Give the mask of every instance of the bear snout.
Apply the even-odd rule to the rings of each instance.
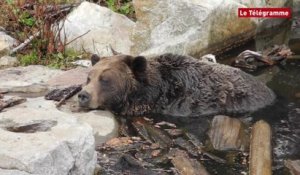
[[[88,107],[91,99],[91,95],[86,91],[81,91],[78,95],[79,105],[82,107]]]

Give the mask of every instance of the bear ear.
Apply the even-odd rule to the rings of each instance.
[[[91,57],[91,61],[93,67],[97,62],[99,62],[101,58],[96,54],[93,54]]]
[[[141,56],[136,56],[138,57],[134,57],[131,64],[131,68],[133,71],[134,72],[139,72],[141,73],[146,71],[147,65],[147,61],[145,57]]]
[[[129,65],[127,61],[127,63],[132,71],[135,77],[138,81],[143,83],[147,83],[147,76],[146,72],[147,66],[147,61],[145,57],[141,56],[136,56],[138,57],[131,57]]]

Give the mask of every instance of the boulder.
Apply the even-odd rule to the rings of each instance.
[[[49,88],[46,82],[53,77],[62,74],[63,71],[49,68],[44,66],[34,65],[30,65],[32,66],[22,67],[17,67],[9,68],[2,70],[0,70],[0,91],[14,92],[31,93],[38,93],[45,92]]]
[[[292,52],[296,54],[300,54],[300,43],[299,45],[300,41],[300,28],[299,30],[300,24],[299,25],[300,19],[300,14],[297,20],[296,18],[293,22],[293,24],[292,31],[291,31],[289,39],[288,44],[291,49]]]
[[[214,149],[223,151],[230,150],[237,150],[244,151],[248,149],[249,145],[249,137],[242,123],[239,119],[233,118],[226,116],[219,115],[214,117],[212,122],[211,127],[208,133],[211,142]]]
[[[93,129],[96,145],[100,145],[111,139],[116,137],[118,134],[118,124],[114,117],[115,117],[113,114],[108,111],[96,110],[98,111],[93,111],[86,113],[73,113],[79,120],[80,121],[85,122],[90,125]]]
[[[0,57],[5,55],[9,53],[12,48],[18,44],[17,40],[6,34],[5,32],[1,31],[0,32]]]
[[[274,0],[253,0],[249,1],[239,0],[235,0],[235,1],[244,5],[248,7],[260,8],[269,7],[283,7],[292,5],[292,0],[280,0],[282,1]]]
[[[294,2],[293,11],[292,25],[291,30],[289,36],[288,44],[292,51],[296,54],[300,54],[300,35],[300,28],[299,30],[300,24],[300,13],[299,15],[300,9],[300,2],[299,0],[295,0]]]
[[[100,6],[96,4],[87,2],[83,2],[73,11],[67,16],[65,20],[60,23],[61,33],[61,38],[66,38],[66,43],[72,42],[67,46],[78,51],[85,51],[96,54],[105,56],[112,55],[112,51],[110,47],[119,52],[126,54],[130,54],[130,48],[132,44],[129,37],[132,29],[134,27],[135,23],[127,18],[126,16],[116,13],[107,8]]]
[[[293,12],[299,12],[300,10],[300,0],[293,0]]]
[[[147,55],[158,54],[168,52],[180,54],[187,54],[199,58],[203,55],[209,53],[215,53],[226,50],[245,42],[254,36],[256,28],[256,24],[249,18],[240,18],[236,15],[238,7],[246,7],[232,0],[227,1],[219,0],[184,0],[163,1],[157,0],[132,0],[136,11],[137,22],[133,31],[132,38],[134,44],[131,49],[132,54],[138,54]]]
[[[33,175],[22,171],[14,170],[0,170],[1,175]]]
[[[74,97],[67,101],[65,105],[64,105],[59,109],[60,111],[68,114],[73,116],[73,117],[78,119],[78,121],[86,123],[90,125],[93,129],[93,133],[95,140],[95,145],[99,145],[117,136],[118,132],[118,124],[116,120],[115,119],[113,114],[107,111],[97,110],[98,111],[83,112],[79,112],[71,109],[77,108],[75,109],[78,110],[77,106],[78,108],[77,96],[74,96]],[[47,110],[56,111],[58,110],[55,105],[55,102],[46,100],[42,97],[37,97],[39,98],[27,98],[27,102],[17,106],[16,108],[24,108],[43,109]]]
[[[274,32],[281,32],[284,27],[289,29],[289,19],[273,19],[243,18],[239,18],[237,14],[239,7],[288,7],[292,6],[291,0],[284,0],[280,1],[272,0],[255,0],[251,1],[235,0],[230,0],[226,1],[220,0],[176,0],[172,1],[148,0],[132,0],[136,11],[137,22],[132,34],[132,40],[134,44],[131,49],[132,54],[152,55],[168,52],[180,54],[187,54],[199,58],[205,54],[211,53],[218,54],[240,45],[259,35],[260,35],[258,47],[263,47],[263,37],[270,36],[270,42],[268,39],[268,44],[278,44],[283,41],[278,39],[272,39]],[[277,31],[277,27],[281,29]]]
[[[270,45],[281,44],[286,43],[286,37],[288,34],[290,30],[290,19],[282,18],[254,18],[250,19],[252,20],[257,24],[255,37],[256,45],[256,49],[259,50],[263,50],[267,47],[272,46]],[[282,1],[274,0],[253,0],[249,1],[239,0],[235,0],[235,1],[244,5],[248,7],[261,8],[270,8],[274,7],[278,8],[285,7],[292,7],[293,5],[293,0],[280,0]],[[294,16],[295,12],[291,15]]]
[[[30,105],[21,107],[23,104],[5,112],[0,113],[0,170],[0,174],[15,175],[37,174],[50,175],[56,174],[57,175],[92,175],[96,165],[96,156],[95,145],[92,128],[88,124],[80,122],[72,115],[45,106],[46,101],[44,104],[40,103],[39,106]]]
[[[0,68],[4,68],[17,66],[19,63],[18,59],[15,57],[8,56],[4,56],[0,58]]]
[[[77,67],[77,68],[66,71],[53,77],[47,81],[47,84],[51,87],[60,88],[67,87],[75,85],[79,85],[84,84],[87,80],[87,76],[90,70],[91,69],[81,67]]]

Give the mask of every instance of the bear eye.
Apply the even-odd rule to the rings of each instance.
[[[87,84],[91,81],[89,77],[87,79],[86,85]]]
[[[99,80],[101,84],[106,85],[108,85],[110,82],[108,78],[106,77],[100,76]]]

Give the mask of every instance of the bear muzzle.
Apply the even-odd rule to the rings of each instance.
[[[81,91],[78,95],[79,105],[82,107],[89,107],[89,104],[91,99],[91,95],[86,91]]]

